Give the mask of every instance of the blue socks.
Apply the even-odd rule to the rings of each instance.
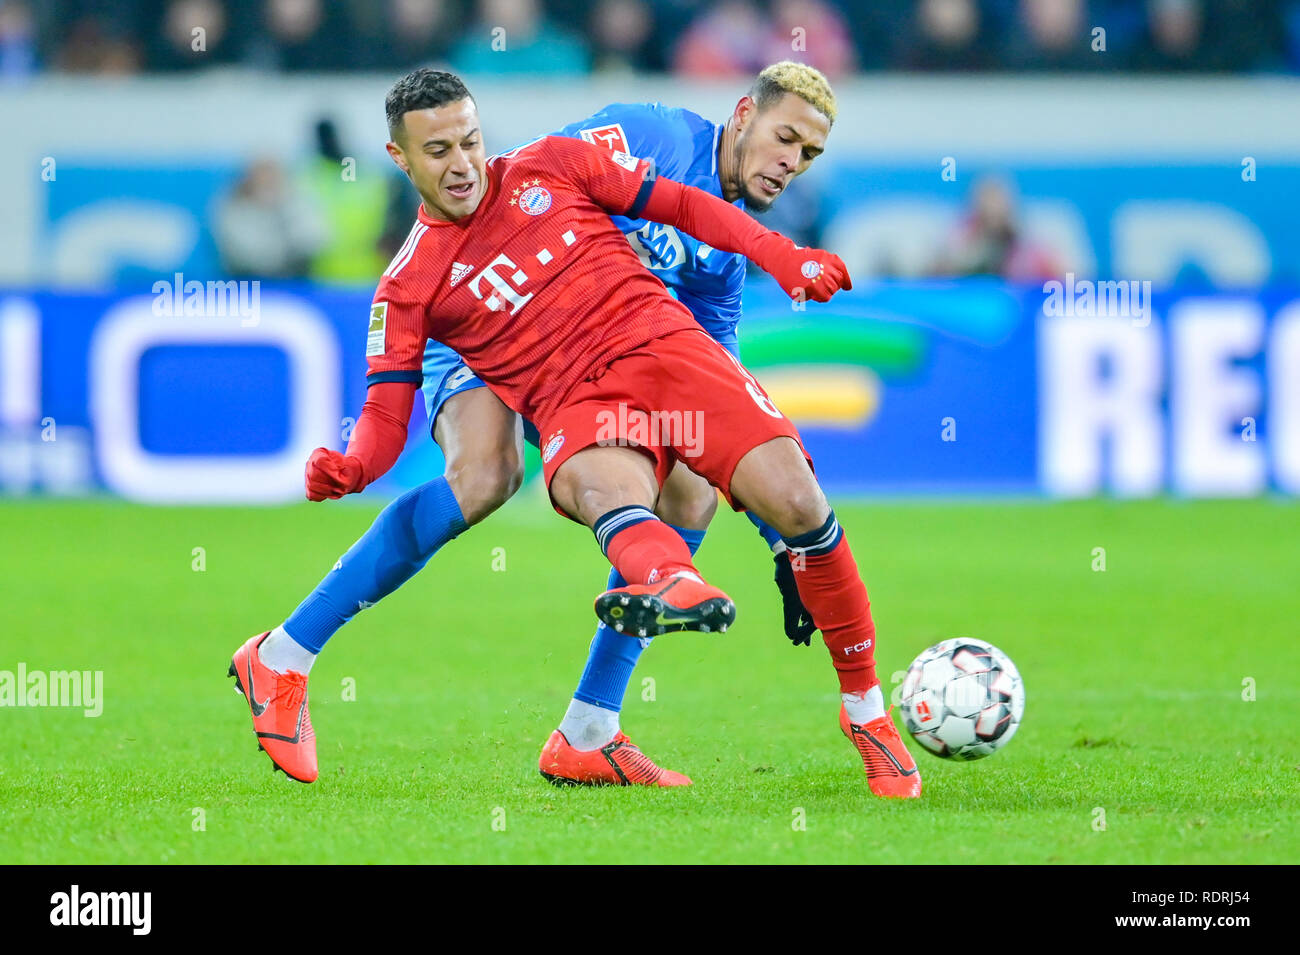
[[[403,494],[385,508],[371,526],[284,623],[284,629],[295,642],[317,654],[332,635],[362,609],[375,604],[417,573],[436,551],[467,528],[462,512],[444,476]]]
[[[751,511],[745,510],[745,515],[756,528],[768,545],[770,549],[775,547],[776,543],[782,539],[781,534],[774,528],[764,522]]]
[[[638,638],[619,633],[601,623],[590,646],[588,661],[573,697],[577,700],[615,712],[620,711],[630,678],[641,654],[652,638]],[[693,557],[704,539],[706,531],[672,527],[686,543]],[[615,569],[611,568],[606,589],[625,586],[627,582]]]
[[[331,636],[361,610],[386,597],[418,572],[441,547],[467,529],[462,512],[444,476],[406,493],[391,503],[282,626],[293,641],[312,653],[319,653]],[[601,624],[591,644],[588,660],[574,697],[582,702],[617,712],[621,707],[632,673],[649,639],[623,635]],[[674,527],[693,557],[704,539],[705,531]],[[655,518],[629,510],[611,523],[622,525]],[[627,582],[611,567],[606,589],[625,586]],[[761,533],[767,527],[756,521]]]

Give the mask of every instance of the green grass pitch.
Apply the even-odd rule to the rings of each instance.
[[[1022,728],[1006,749],[986,761],[950,765],[912,746],[925,779],[921,800],[889,803],[870,796],[859,758],[837,729],[838,691],[824,646],[792,648],[782,634],[770,560],[746,520],[721,512],[698,562],[738,602],[739,623],[725,635],[669,634],[643,655],[624,710],[623,727],[657,761],[694,777],[689,790],[555,789],[537,774],[537,752],[563,712],[583,663],[606,570],[589,532],[552,515],[533,489],[444,549],[413,582],[335,636],[310,678],[322,778],[308,787],[285,779],[256,751],[246,707],[225,674],[231,652],[251,634],[279,623],[372,519],[373,502],[238,509],[147,508],[110,501],[0,503],[1,670],[103,670],[105,706],[97,719],[73,709],[0,708],[0,863],[414,862],[1259,863],[1300,859],[1297,645],[1300,629],[1300,510],[1294,501],[836,502],[872,597],[885,691],[917,652],[947,636],[975,635],[1001,646],[1019,665],[1029,696]],[[1105,571],[1094,570],[1095,548],[1105,548]]]

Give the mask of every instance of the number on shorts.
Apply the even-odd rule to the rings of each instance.
[[[459,387],[474,378],[475,374],[468,366],[461,364],[446,380],[445,389],[449,391]]]
[[[731,352],[723,348],[723,352],[731,359],[746,381],[746,389],[757,405],[767,414],[776,418],[782,418],[783,416],[752,375]]]

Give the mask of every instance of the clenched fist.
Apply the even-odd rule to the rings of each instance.
[[[852,289],[852,283],[846,266],[840,257],[824,250],[798,247],[787,238],[774,234],[771,241],[766,243],[757,264],[771,275],[794,300],[828,301],[840,289]]]
[[[306,495],[309,500],[316,501],[340,498],[346,494],[360,490],[363,482],[363,473],[361,463],[357,458],[321,447],[312,452],[306,464],[305,473]]]

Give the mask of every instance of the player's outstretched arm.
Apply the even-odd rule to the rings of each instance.
[[[381,382],[371,386],[351,440],[345,453],[318,447],[308,459],[305,474],[307,498],[314,501],[340,498],[346,494],[360,491],[388,471],[396,461],[406,442],[408,425],[418,385],[406,382]]]
[[[722,251],[743,254],[774,278],[793,299],[826,302],[841,288],[852,289],[851,279],[844,263],[838,256],[822,250],[798,247],[787,237],[763,227],[737,208],[701,190],[668,179],[658,178],[640,213],[644,218],[673,226]]]

